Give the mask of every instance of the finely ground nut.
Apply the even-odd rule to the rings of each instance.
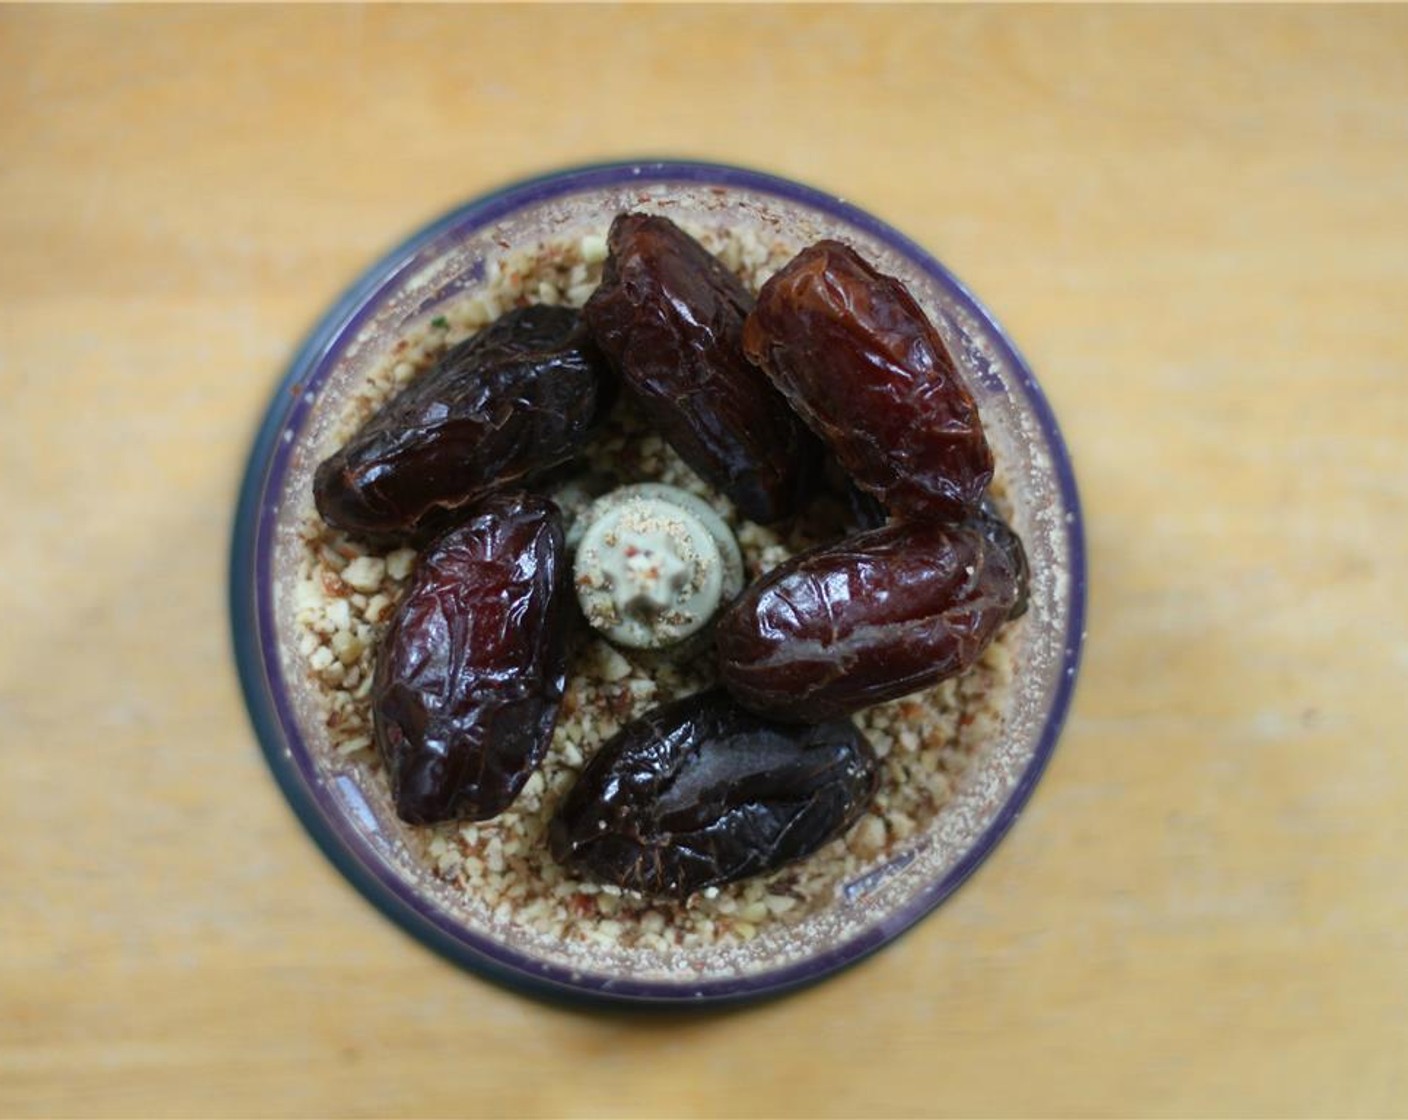
[[[1007,627],[971,672],[920,694],[864,711],[854,719],[885,758],[882,785],[869,811],[847,834],[799,864],[677,903],[649,900],[567,876],[546,854],[544,827],[584,763],[621,724],[651,707],[711,686],[715,676],[708,656],[679,660],[622,653],[596,638],[586,642],[570,664],[568,688],[548,756],[512,807],[495,819],[467,826],[398,827],[412,859],[454,897],[472,922],[555,953],[573,945],[594,951],[652,954],[650,968],[666,974],[690,968],[681,955],[689,945],[699,949],[766,945],[771,932],[830,910],[842,889],[923,835],[988,737],[998,732],[1005,691],[1020,666],[1013,655],[1022,621]],[[371,739],[369,696],[377,641],[414,570],[417,552],[405,547],[383,555],[326,527],[314,512],[309,494],[307,514],[296,530],[303,552],[291,595],[298,650],[327,728],[327,747],[318,767],[353,780],[373,804],[385,804],[384,779]],[[603,232],[488,262],[489,288],[434,311],[386,354],[327,434],[326,455],[350,437],[362,419],[429,367],[452,344],[482,328],[519,300],[582,305],[598,283],[607,247]],[[722,516],[737,539],[750,580],[802,550],[841,535],[843,511],[820,504],[794,525],[763,527],[740,519],[729,501],[708,487],[623,403],[583,455],[584,472],[628,482],[664,482],[702,498]],[[756,234],[686,227],[755,291],[796,249]]]

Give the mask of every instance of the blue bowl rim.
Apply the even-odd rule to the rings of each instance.
[[[1081,508],[1071,459],[1056,419],[1025,358],[986,306],[936,258],[899,231],[843,199],[775,175],[726,164],[690,160],[654,159],[586,164],[513,182],[459,205],[416,231],[373,264],[339,297],[302,342],[279,383],[260,426],[243,475],[231,537],[229,603],[235,660],[250,719],[269,767],[300,822],[337,870],[379,910],[417,940],[460,966],[525,994],[566,1002],[647,1007],[718,1006],[776,996],[816,982],[888,945],[934,910],[971,875],[1015,823],[1049,761],[1068,714],[1078,673],[1085,631],[1087,577]],[[383,869],[353,829],[336,827],[332,799],[311,780],[311,756],[300,760],[287,744],[296,740],[296,722],[267,637],[273,633],[270,581],[271,536],[278,493],[291,450],[283,434],[296,426],[312,403],[307,378],[337,341],[355,331],[417,253],[449,230],[482,226],[528,205],[592,189],[631,182],[708,184],[755,191],[816,208],[861,229],[929,272],[990,329],[1001,356],[1018,377],[1046,438],[1065,509],[1071,597],[1061,674],[1037,748],[997,816],[956,865],[902,908],[858,936],[804,960],[761,973],[696,982],[624,979],[585,973],[534,959],[461,927]]]

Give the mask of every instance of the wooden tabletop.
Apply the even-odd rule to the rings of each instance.
[[[0,850],[0,1114],[754,1116],[1402,1114],[1408,1105],[1408,9],[760,8],[10,8],[0,10]],[[225,608],[226,554],[238,477],[261,411],[296,341],[349,279],[405,233],[453,203],[514,178],[576,162],[663,152],[775,170],[855,200],[936,251],[995,310],[1028,354],[1067,431],[1086,504],[1092,575],[1090,637],[1072,721],[1027,814],[978,875],[934,916],[880,956],[806,993],[735,1014],[643,1020],[546,1008],[457,971],[390,925],[341,879],[309,841],[271,780],[245,715],[231,660]]]

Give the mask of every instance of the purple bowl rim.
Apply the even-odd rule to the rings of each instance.
[[[1025,358],[986,306],[940,261],[899,231],[843,199],[775,175],[731,165],[690,160],[650,159],[573,167],[514,182],[463,203],[418,230],[369,267],[323,315],[294,355],[265,413],[247,463],[237,505],[231,543],[229,595],[234,653],[249,715],[269,767],[303,826],[344,877],[381,911],[418,940],[465,968],[528,994],[562,1000],[648,1007],[716,1006],[778,995],[820,980],[888,945],[934,910],[972,874],[1015,823],[1051,757],[1068,713],[1079,669],[1085,630],[1087,575],[1081,508],[1072,461],[1056,419]],[[947,874],[924,888],[903,907],[857,935],[814,956],[768,971],[697,982],[619,979],[540,961],[467,929],[398,881],[347,820],[325,786],[315,779],[315,763],[301,741],[275,650],[270,573],[274,517],[293,446],[282,435],[300,426],[313,400],[311,377],[323,360],[361,327],[382,297],[420,253],[450,232],[460,235],[526,207],[564,196],[634,181],[656,184],[699,183],[750,190],[812,207],[866,232],[931,275],[988,328],[1002,357],[1013,371],[1047,441],[1066,516],[1066,544],[1071,559],[1070,602],[1062,668],[1037,748],[995,818]]]

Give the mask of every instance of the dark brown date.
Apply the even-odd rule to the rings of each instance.
[[[831,719],[929,686],[970,667],[1014,608],[1018,585],[1010,554],[973,527],[935,523],[892,524],[792,558],[749,587],[717,620],[716,637],[722,682],[742,705],[774,718],[803,722]]]
[[[771,523],[794,512],[803,500],[819,450],[813,437],[762,373],[743,358],[742,327],[754,299],[741,282],[697,242],[665,218],[632,213],[619,215],[612,223],[602,282],[583,310],[595,338],[654,427],[699,474],[727,494],[747,518]]]
[[[968,522],[992,543],[1006,552],[1014,572],[1017,588],[1014,604],[1007,618],[1016,619],[1026,613],[1029,603],[1030,568],[1024,545],[1020,537],[1004,518],[990,497],[984,497],[978,514]]]
[[[483,820],[499,814],[511,803],[547,751],[565,687],[566,561],[560,515],[551,501],[527,494],[498,494],[478,504],[467,522],[441,537],[422,554],[405,597],[398,606],[378,650],[372,692],[374,733],[401,819],[416,825],[454,819]]]
[[[585,332],[579,313],[569,308],[537,306],[510,311],[478,334],[451,349],[428,371],[378,411],[344,447],[318,467],[313,484],[317,509],[330,525],[379,540],[420,537],[454,519],[452,514],[492,492],[575,455],[611,399],[611,372]]]
[[[768,871],[810,854],[855,822],[875,793],[879,768],[867,739],[849,720],[804,728],[782,725],[744,711],[719,689],[657,708],[625,727],[595,754],[559,808],[549,828],[550,851],[557,861],[572,870],[646,895],[683,898],[701,889]]]
[[[889,519],[888,512],[879,501],[866,491],[860,489],[832,456],[826,455],[823,476],[827,490],[840,501],[848,516],[848,520],[855,531],[862,531],[882,527]]]
[[[901,282],[878,272],[849,247],[827,239],[804,250],[764,285],[744,328],[744,350],[749,359],[763,369],[801,417],[829,447],[858,484],[898,517],[960,519],[976,508],[993,474],[993,461],[974,400],[935,327]]]

